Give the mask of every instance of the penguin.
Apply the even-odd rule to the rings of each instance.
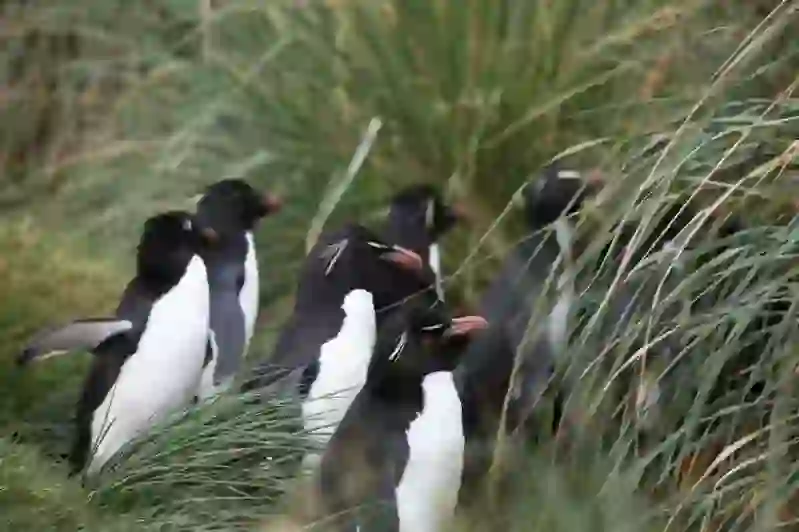
[[[200,231],[191,214],[181,211],[169,211],[151,217],[145,222],[137,251],[137,274],[126,286],[113,318],[82,319],[59,328],[42,332],[33,338],[18,357],[17,362],[21,365],[56,354],[89,349],[93,354],[92,363],[79,400],[75,417],[76,437],[68,458],[72,476],[86,469],[86,475],[95,475],[125,445],[171,414],[189,405],[200,380],[208,335],[210,306],[207,271],[200,254],[200,247],[213,244],[216,235],[208,229]]]
[[[200,400],[208,399],[225,390],[229,389],[243,359],[247,353],[254,330],[259,308],[259,270],[253,234],[256,224],[264,217],[279,211],[282,202],[275,195],[258,193],[251,185],[240,179],[224,179],[207,187],[196,208],[196,221],[201,228],[210,228],[219,236],[215,246],[203,248],[203,258],[208,270],[211,304],[210,330],[207,360],[197,395]]]
[[[318,487],[324,513],[328,515],[338,514],[342,516],[338,531],[437,532],[443,529],[454,514],[461,485],[467,434],[464,429],[462,391],[458,388],[453,372],[459,363],[459,356],[472,334],[487,327],[485,319],[479,316],[451,317],[441,304],[426,305],[420,301],[396,313],[381,326],[367,382],[356,398],[329,444],[321,463]]]
[[[264,388],[283,381],[287,383],[282,386],[299,399],[302,409],[303,424],[313,442],[322,450],[365,381],[380,323],[403,305],[404,299],[417,297],[428,300],[435,297],[432,272],[417,253],[397,245],[380,240],[374,232],[358,224],[350,224],[340,229],[325,233],[310,252],[300,273],[293,313],[280,332],[273,354],[268,363],[257,370],[258,377],[245,384],[245,391]],[[313,469],[321,455],[317,452],[311,452],[306,456],[305,468]]]
[[[439,239],[451,230],[456,224],[466,219],[466,210],[461,204],[446,204],[436,188],[427,184],[418,184],[404,188],[392,198],[385,228],[382,233],[387,240],[414,251],[427,261],[435,276],[436,289],[439,299],[444,300],[444,294],[439,243]]]
[[[484,351],[495,353],[496,363],[486,369],[495,373],[497,394],[505,395],[517,350],[522,347],[521,379],[517,381],[511,395],[510,428],[515,428],[529,407],[537,401],[552,375],[555,357],[566,347],[570,319],[575,302],[575,275],[571,267],[574,261],[574,223],[569,217],[577,213],[585,201],[599,190],[601,183],[586,179],[577,171],[562,168],[560,164],[554,163],[544,169],[542,175],[524,186],[520,195],[523,204],[528,235],[511,250],[478,304],[478,313],[492,323],[491,330],[469,345],[468,351],[476,351],[475,356]],[[556,279],[556,301],[542,326],[543,333],[534,338],[528,331],[537,300],[547,289],[550,278]],[[493,433],[497,412],[493,411],[487,417],[491,426],[487,433]],[[554,231],[545,231],[551,225]]]

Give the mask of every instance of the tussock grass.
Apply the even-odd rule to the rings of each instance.
[[[60,466],[49,464],[64,451],[85,357],[80,355],[45,362],[20,373],[10,362],[27,334],[47,323],[111,310],[132,269],[132,254],[143,219],[162,208],[189,208],[203,186],[223,177],[242,177],[285,196],[286,212],[264,222],[257,235],[262,265],[262,322],[250,353],[252,361],[267,356],[275,330],[291,304],[296,268],[317,231],[350,218],[376,221],[390,194],[404,183],[432,181],[472,207],[473,221],[446,241],[445,264],[453,297],[473,306],[492,268],[519,235],[519,219],[509,204],[518,188],[546,162],[562,157],[578,167],[602,169],[610,184],[582,221],[587,244],[579,278],[584,315],[562,374],[570,386],[568,440],[504,449],[513,467],[489,495],[459,516],[456,530],[719,530],[775,530],[778,523],[796,519],[789,503],[797,490],[795,468],[797,246],[796,209],[799,106],[795,97],[797,46],[790,36],[797,22],[796,1],[780,2],[766,19],[694,0],[526,2],[506,0],[446,0],[151,2],[144,8],[124,2],[85,0],[62,6],[4,4],[0,40],[27,59],[27,68],[0,87],[0,203],[4,227],[0,230],[0,428],[0,522],[12,529],[114,530],[134,522],[137,530],[232,530],[291,526],[278,522],[304,440],[292,413],[276,402],[256,407],[230,396],[191,412],[133,446],[126,461],[85,490],[64,477]],[[615,236],[611,227],[622,218],[643,220],[636,251],[668,207],[691,195],[703,206],[676,257],[659,254],[638,263],[592,261]],[[749,361],[757,371],[733,385],[723,383],[737,363],[739,349],[756,341],[755,320],[770,299],[788,302],[789,310],[772,328],[772,338]],[[628,324],[613,331],[608,306],[626,285],[648,272],[656,282]],[[721,257],[702,264],[713,244],[700,235],[727,212],[742,215],[750,225]],[[634,396],[640,379],[659,379],[666,398],[644,432]],[[46,43],[76,41],[71,57],[49,57]],[[653,355],[668,337],[681,340],[680,351],[664,361]],[[49,123],[47,139],[34,134],[38,123]],[[372,138],[368,124],[381,124]]]

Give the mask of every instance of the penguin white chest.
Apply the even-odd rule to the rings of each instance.
[[[252,232],[246,232],[247,250],[245,258],[244,269],[245,273],[244,282],[239,295],[240,304],[244,315],[245,335],[245,345],[243,356],[246,356],[253,333],[258,315],[259,305],[259,274],[257,258],[254,239]]]
[[[573,230],[567,219],[561,218],[554,223],[556,238],[561,251],[561,263],[562,270],[557,281],[557,301],[549,316],[548,325],[548,333],[550,345],[558,352],[565,347],[568,337],[570,315],[574,300],[573,273],[569,258],[570,257],[573,238]]]
[[[439,532],[454,515],[463,472],[465,440],[462,422],[462,405],[451,372],[434,372],[425,377],[422,385],[424,401],[422,412],[411,424],[407,432],[409,452],[408,460],[400,482],[396,489],[397,508],[401,532]]]
[[[345,315],[340,331],[336,336],[321,346],[318,364],[318,373],[302,406],[303,417],[305,429],[311,431],[310,437],[323,447],[328,441],[340,423],[356,396],[364,386],[376,339],[376,319],[372,293],[359,289],[351,292],[346,296],[342,305]]]
[[[435,286],[438,297],[441,301],[444,301],[443,281],[441,271],[441,264],[439,244],[434,243],[429,246],[429,259],[428,261],[431,269],[434,273],[435,279]]]
[[[209,324],[209,304],[207,271],[202,260],[195,255],[190,262],[181,280],[157,301],[153,305],[136,352],[129,357],[122,367],[119,376],[102,403],[93,413],[91,429],[92,450],[97,448],[88,471],[95,472],[124,445],[162,419],[186,406],[193,397],[201,375]]]

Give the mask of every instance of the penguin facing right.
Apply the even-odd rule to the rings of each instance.
[[[487,395],[480,403],[488,408],[481,417],[487,436],[495,433],[499,415],[497,397],[505,397],[517,350],[522,348],[522,364],[520,376],[512,391],[509,409],[509,427],[512,431],[544,390],[552,374],[555,357],[565,347],[575,296],[573,287],[575,274],[570,267],[574,243],[574,226],[568,218],[580,210],[585,200],[597,192],[600,184],[586,179],[578,172],[566,169],[555,163],[545,168],[541,176],[525,185],[521,194],[529,235],[512,249],[479,302],[478,312],[491,323],[488,331],[470,344],[464,358],[482,359],[483,351],[494,358],[486,366],[486,381],[493,383],[474,393]],[[557,279],[556,300],[550,311],[539,338],[526,338],[537,299],[546,292],[550,277]],[[547,226],[554,226],[554,231],[546,232]]]
[[[350,224],[342,228],[324,233],[309,253],[300,273],[293,313],[280,332],[272,357],[258,369],[256,378],[245,384],[245,391],[275,386],[294,394],[301,402],[305,427],[321,451],[365,381],[372,358],[377,329],[384,320],[402,307],[406,298],[435,299],[432,272],[414,251],[380,240],[375,233],[358,224]],[[309,468],[314,466],[319,454],[309,452],[305,465]]]
[[[436,289],[439,299],[444,300],[444,295],[440,253],[438,241],[458,223],[466,220],[466,210],[461,204],[449,204],[444,201],[439,191],[430,184],[418,184],[407,187],[394,195],[391,201],[386,225],[382,233],[387,240],[414,251],[427,261],[435,275]]]
[[[76,437],[69,456],[71,474],[77,474],[86,467],[88,475],[94,475],[125,445],[171,414],[190,404],[201,376],[208,334],[209,304],[207,271],[200,255],[200,247],[214,243],[214,233],[208,230],[200,231],[191,214],[181,211],[170,211],[149,218],[145,223],[138,247],[136,276],[127,285],[113,318],[79,320],[58,329],[43,332],[34,337],[17,359],[20,365],[56,354],[78,350],[91,350],[94,356],[75,412]]]
[[[455,382],[453,371],[458,365],[460,353],[472,334],[487,327],[487,322],[480,316],[451,317],[441,304],[418,302],[389,317],[380,329],[367,382],[355,400],[332,439],[322,459],[318,486],[324,514],[341,514],[337,530],[351,532],[437,532],[443,529],[454,513],[462,480],[466,439],[462,394]]]
[[[278,211],[282,204],[275,195],[259,193],[245,181],[240,179],[224,179],[209,186],[198,203],[195,217],[200,227],[212,229],[218,236],[216,244],[203,250],[203,258],[208,269],[211,304],[209,354],[198,393],[199,399],[207,399],[229,388],[247,352],[254,330],[258,314],[259,300],[259,271],[253,234],[253,230],[260,219]]]

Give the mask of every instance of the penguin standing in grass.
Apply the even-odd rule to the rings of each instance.
[[[421,303],[412,305],[388,319],[380,329],[367,383],[354,402],[331,441],[322,461],[319,487],[325,514],[344,513],[338,530],[350,532],[437,532],[443,529],[454,513],[461,484],[467,435],[464,429],[463,398],[453,372],[459,361],[459,355],[473,333],[486,327],[488,323],[480,316],[451,318],[440,304],[430,306]]]
[[[170,211],[147,219],[138,247],[136,275],[125,289],[114,318],[82,319],[58,329],[39,334],[29,343],[17,360],[21,364],[56,354],[78,350],[92,350],[93,360],[77,407],[76,422],[77,435],[69,457],[72,474],[78,473],[88,464],[87,474],[95,474],[125,445],[168,416],[190,404],[201,376],[208,334],[209,316],[208,274],[199,253],[206,240],[211,244],[215,235],[209,230],[200,232],[191,215],[181,211]]]
[[[249,347],[258,315],[259,299],[259,271],[253,235],[253,230],[260,219],[279,210],[280,202],[275,196],[259,193],[245,181],[238,179],[225,179],[208,187],[197,205],[196,218],[199,227],[212,229],[218,236],[216,246],[204,248],[203,257],[208,271],[210,290],[210,324],[209,351],[198,394],[199,399],[207,399],[229,388]]]
[[[299,393],[305,429],[311,432],[312,440],[323,448],[364,383],[371,360],[378,326],[387,317],[401,307],[405,298],[418,297],[434,301],[433,275],[416,252],[379,240],[374,233],[360,225],[351,224],[341,229],[324,233],[307,257],[300,274],[293,313],[281,331],[272,358],[258,370],[259,376],[245,385],[245,390],[263,388],[275,382],[287,383],[288,389]],[[313,467],[319,455],[310,452],[305,461],[306,467]]]
[[[439,192],[431,185],[421,184],[407,187],[393,197],[391,203],[386,225],[383,232],[387,240],[416,252],[427,262],[435,275],[436,290],[439,297],[443,302],[444,294],[439,245],[438,240],[452,229],[456,223],[465,219],[465,209],[459,204],[449,205],[444,202]]]
[[[495,354],[496,362],[486,367],[496,385],[478,392],[505,395],[517,350],[522,349],[522,368],[511,394],[509,425],[514,429],[544,390],[552,374],[555,358],[565,347],[575,300],[575,274],[573,270],[574,222],[570,217],[578,211],[587,197],[595,191],[594,183],[589,183],[578,173],[553,164],[546,168],[539,178],[525,185],[521,194],[528,231],[532,232],[510,252],[479,304],[479,312],[492,324],[489,331],[469,346],[470,356],[480,357],[482,350]],[[542,324],[538,336],[530,333],[532,318],[538,298],[547,292],[549,283],[555,286],[555,302]],[[485,418],[488,423],[487,433],[494,433],[498,415],[496,398],[486,398],[482,403],[491,406]]]

